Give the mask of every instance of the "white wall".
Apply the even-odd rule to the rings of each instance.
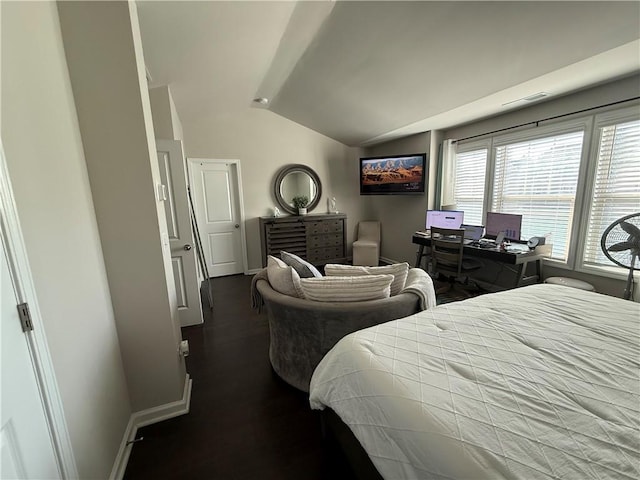
[[[171,113],[172,129],[174,134],[173,138],[176,140],[183,140],[184,138],[183,129],[171,92],[170,88],[167,85],[167,93],[169,101],[170,113]]]
[[[635,75],[619,80],[608,83],[561,97],[532,105],[531,106],[486,119],[456,127],[449,128],[443,131],[443,139],[459,139],[521,124],[557,115],[562,115],[573,112],[635,97],[640,96],[640,75]]]
[[[183,131],[181,122],[168,86],[162,86],[149,89],[149,94],[151,105],[155,138],[160,139],[164,139],[183,140]]]
[[[184,130],[187,157],[227,159],[237,159],[241,161],[245,213],[249,271],[262,267],[258,217],[272,214],[273,207],[277,205],[273,193],[273,181],[278,170],[284,165],[298,163],[309,166],[319,175],[322,185],[322,198],[313,213],[327,213],[327,197],[336,196],[338,209],[348,215],[347,228],[349,249],[352,242],[355,225],[363,218],[363,203],[359,195],[358,172],[358,150],[351,148],[311,130],[263,109],[249,108],[241,111],[195,118],[190,118],[181,114]]]
[[[366,156],[375,156],[417,153],[428,153],[428,177],[424,195],[397,195],[367,196],[365,201],[369,204],[371,219],[381,221],[381,256],[393,261],[407,261],[412,267],[415,262],[417,246],[412,243],[412,236],[415,231],[424,228],[425,212],[433,204],[435,181],[435,170],[437,166],[437,150],[432,149],[430,132],[425,132],[366,148]]]
[[[52,2],[1,2],[2,137],[38,299],[79,472],[81,478],[107,478],[109,474],[131,412],[127,389],[83,151],[62,43],[56,5]]]
[[[66,55],[90,181],[130,397],[133,410],[139,411],[181,400],[185,383],[184,359],[177,353],[181,339],[163,203],[156,200],[155,187],[160,182],[148,91],[146,83],[135,4],[127,2],[59,2],[58,6]]]

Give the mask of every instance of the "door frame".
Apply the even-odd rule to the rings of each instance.
[[[32,275],[28,261],[27,251],[19,221],[18,214],[2,143],[0,138],[0,235],[6,251],[8,266],[14,282],[18,302],[28,302],[33,330],[25,333],[25,339],[33,364],[36,381],[41,398],[45,418],[50,432],[54,455],[62,479],[79,478],[67,424],[65,419],[62,401],[58,387],[45,333]]]
[[[237,159],[215,159],[205,158],[187,157],[188,172],[187,173],[187,180],[189,184],[189,188],[193,191],[191,183],[191,165],[195,163],[224,164],[229,164],[233,168],[236,185],[237,204],[239,215],[240,232],[242,255],[241,254],[242,267],[244,275],[248,275],[248,263],[244,208],[241,169],[241,162]]]

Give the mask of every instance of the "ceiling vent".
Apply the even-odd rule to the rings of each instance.
[[[531,102],[539,100],[548,96],[549,94],[545,92],[540,92],[523,98],[524,101]]]
[[[545,92],[540,92],[533,94],[523,98],[504,103],[501,105],[504,106],[511,105],[515,103],[522,102],[534,102],[542,99],[549,96],[549,93]]]

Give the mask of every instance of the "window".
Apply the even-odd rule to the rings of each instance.
[[[533,236],[549,236],[553,246],[552,257],[566,262],[568,255],[568,248],[571,232],[584,132],[578,131],[559,135],[549,136],[532,140],[498,146],[495,150],[495,167],[491,211],[523,215],[521,238],[527,239]]]
[[[640,212],[640,119],[602,126],[597,131],[598,138],[597,153],[592,198],[590,203],[583,257],[583,264],[589,266],[610,266],[614,264],[601,252],[600,239],[605,229],[616,220],[628,214]]]
[[[553,245],[552,260],[555,265],[607,276],[618,276],[623,269],[612,264],[601,251],[600,240],[605,229],[619,218],[640,211],[640,109],[637,103],[625,108],[601,110],[593,114],[493,136],[469,142],[457,141],[456,167],[451,189],[455,194],[457,208],[465,211],[465,223],[482,222],[487,211],[523,215],[521,239],[525,240],[533,236],[550,235],[550,241]]]
[[[454,185],[454,197],[457,210],[464,210],[464,223],[475,225],[483,225],[483,212],[486,166],[488,151],[487,147],[456,154],[456,164],[455,166],[456,178]]]

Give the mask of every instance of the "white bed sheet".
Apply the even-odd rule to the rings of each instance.
[[[557,285],[536,285],[444,305],[405,318],[355,332],[342,339],[322,360],[311,379],[310,404],[315,409],[332,408],[351,429],[385,479],[417,478],[432,479],[640,479],[640,304]]]

